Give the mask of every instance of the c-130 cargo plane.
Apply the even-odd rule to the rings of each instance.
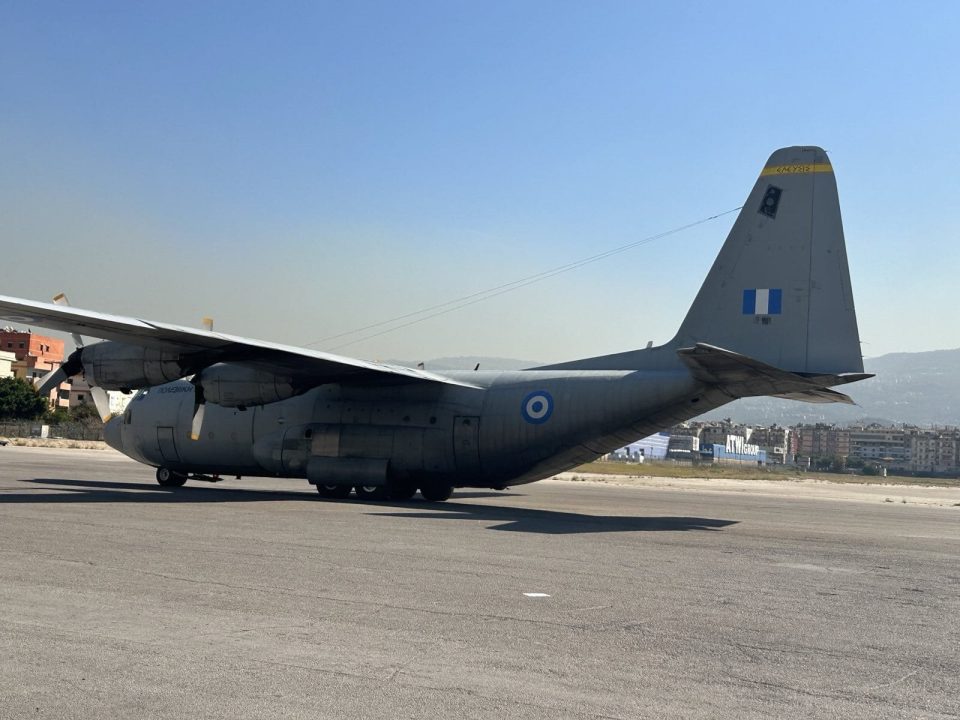
[[[79,348],[40,384],[43,392],[82,372],[102,407],[106,390],[137,391],[123,415],[105,420],[106,443],[136,460],[155,467],[160,486],[182,486],[189,478],[210,479],[222,475],[306,478],[323,498],[410,500],[418,490],[427,501],[443,501],[458,487],[502,488],[538,480],[577,466],[633,441],[743,397],[766,395],[815,403],[853,401],[831,387],[871,377],[864,373],[835,179],[827,154],[818,147],[788,147],[771,154],[675,338],[661,346],[508,372],[431,372],[179,326],[0,296],[0,318],[106,340]]]

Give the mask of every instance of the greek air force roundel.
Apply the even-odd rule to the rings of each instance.
[[[547,421],[550,417],[553,411],[553,398],[547,391],[539,390],[530,393],[523,400],[521,406],[521,413],[524,420],[529,423],[534,424],[541,424]]]

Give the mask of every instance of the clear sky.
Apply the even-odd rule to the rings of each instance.
[[[0,293],[44,300],[63,289],[77,306],[195,326],[209,314],[223,331],[300,345],[488,288],[740,206],[770,152],[783,145],[818,144],[829,150],[837,175],[865,355],[960,346],[955,290],[960,274],[960,79],[960,3],[778,2],[735,3],[547,2],[19,2],[0,0]],[[496,355],[546,361],[619,351],[672,337],[733,221],[732,215],[486,302],[340,349],[345,355],[416,360],[449,355]],[[314,345],[328,350],[353,336]]]

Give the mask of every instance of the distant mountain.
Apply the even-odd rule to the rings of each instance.
[[[754,398],[737,401],[704,415],[705,419],[730,418],[737,422],[756,424],[787,424],[827,422],[840,424],[865,421],[884,424],[901,423],[920,425],[960,425],[960,348],[916,353],[895,353],[865,360],[865,369],[877,377],[840,388],[858,402],[857,406],[834,404],[821,405],[769,398]],[[491,357],[469,356],[429,360],[425,363],[426,369],[441,372],[452,370],[471,370],[479,363],[482,370],[515,370],[544,364],[536,361]],[[416,361],[392,361],[405,366],[416,367]]]
[[[753,398],[737,401],[704,415],[705,419],[730,418],[737,422],[756,424],[787,424],[825,422],[841,424],[866,420],[883,424],[900,423],[919,425],[960,425],[960,349],[912,353],[895,353],[865,360],[865,371],[876,374],[875,378],[836,388],[852,397],[859,405],[851,406],[838,404],[820,405],[768,398]]]

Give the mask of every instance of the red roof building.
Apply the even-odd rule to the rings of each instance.
[[[33,382],[35,378],[42,377],[62,364],[65,350],[63,340],[43,335],[36,334],[29,330],[23,331],[8,327],[0,329],[0,350],[14,354],[16,359],[12,367],[15,376]],[[51,403],[61,404],[60,399],[63,395],[59,388],[52,391],[50,397]],[[65,384],[61,388],[66,388],[66,394],[68,398],[69,385]]]

